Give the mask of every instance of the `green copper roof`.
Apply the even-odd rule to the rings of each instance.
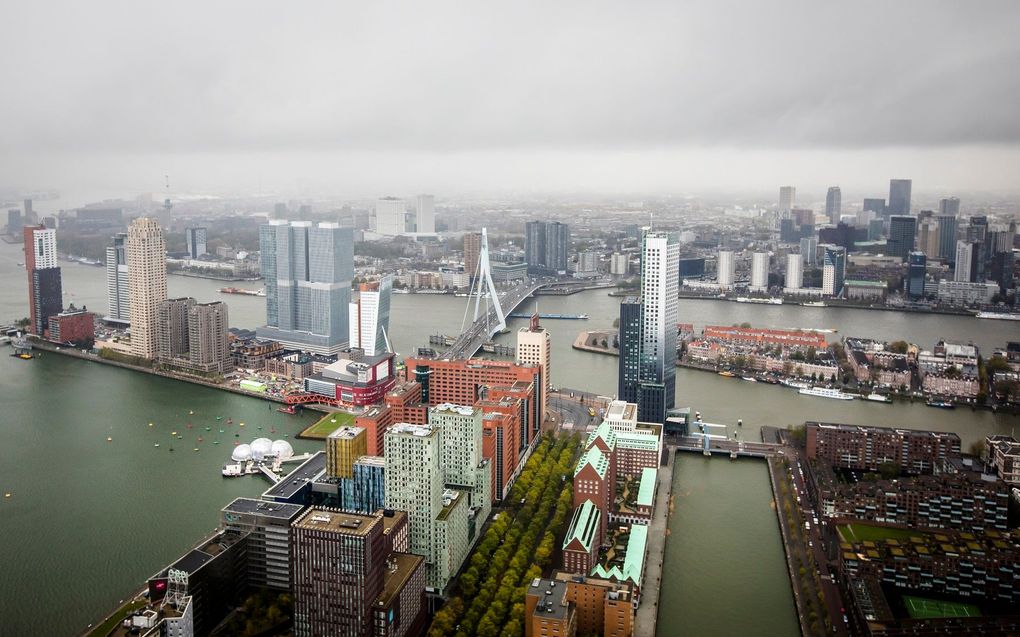
[[[600,564],[596,565],[591,572],[592,576],[621,581],[630,581],[636,584],[640,584],[642,575],[648,529],[647,525],[637,524],[632,524],[627,546],[627,552],[622,569],[615,565],[607,569]]]
[[[609,450],[615,449],[617,437],[617,433],[611,429],[608,422],[604,421],[589,435],[585,446],[589,447],[593,445],[597,439],[601,438],[605,443]]]
[[[599,527],[601,513],[591,500],[586,500],[583,504],[575,509],[573,517],[563,542],[563,548],[566,549],[570,543],[576,540],[580,542],[585,551],[590,551],[597,531]]]
[[[597,447],[593,447],[581,456],[574,473],[575,477],[584,467],[584,466],[590,464],[598,474],[600,478],[605,478],[607,474],[609,466],[609,459]]]
[[[659,445],[659,439],[657,435],[635,431],[633,432],[622,432],[618,434],[616,440],[617,446],[634,449],[657,450]]]
[[[640,483],[636,503],[639,506],[652,506],[654,497],[655,487],[657,476],[657,469],[645,467],[642,471]]]

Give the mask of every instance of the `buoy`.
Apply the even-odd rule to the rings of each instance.
[[[153,427],[154,426],[153,423],[150,422],[148,425],[149,427]]]
[[[10,498],[12,497],[12,493],[10,492],[5,492],[4,497],[6,498]]]
[[[159,443],[155,443],[154,446],[155,447],[157,448],[161,446],[160,445]]]
[[[177,433],[176,431],[172,431],[171,435],[176,437]]]
[[[198,452],[200,450],[197,447],[193,449],[194,452]]]
[[[194,414],[193,410],[189,410],[189,415],[193,415]]]
[[[240,423],[239,424],[240,427],[244,427],[246,423],[242,422]]]
[[[108,436],[106,440],[108,441],[106,442],[112,442],[113,438]]]

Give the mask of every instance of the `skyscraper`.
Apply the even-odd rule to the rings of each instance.
[[[959,215],[960,207],[960,200],[956,197],[951,197],[949,198],[941,199],[939,205],[939,215],[944,216],[951,216],[955,217]]]
[[[889,224],[889,234],[886,251],[887,256],[895,256],[905,261],[909,253],[914,250],[915,244],[917,218],[907,215],[895,215],[890,217]]]
[[[188,310],[197,303],[194,298],[184,297],[167,299],[160,303],[157,310],[157,341],[158,345],[157,358],[161,364],[171,364],[175,358],[186,357],[189,351]]]
[[[643,238],[641,268],[640,364],[638,390],[639,419],[645,422],[664,423],[667,411],[675,405],[675,384],[677,345],[679,266],[680,243],[676,233],[645,230]]]
[[[890,182],[888,205],[886,211],[886,216],[905,215],[909,215],[911,211],[911,197],[912,181],[908,179],[892,179]]]
[[[129,281],[126,251],[125,246],[127,237],[127,233],[119,233],[113,237],[113,244],[106,249],[106,274],[107,280],[108,314],[105,320],[121,323],[129,323],[130,319]]]
[[[63,309],[61,271],[57,264],[56,231],[41,225],[37,226],[24,226],[24,242],[25,266],[28,274],[30,322],[29,331],[39,336],[46,336],[50,317],[61,313]]]
[[[323,222],[313,226],[311,222],[274,220],[260,227],[261,267],[266,286],[267,324],[257,330],[258,337],[279,341],[287,347],[326,355],[338,353],[349,344],[349,309],[353,271],[353,230],[334,223]]]
[[[958,230],[958,220],[957,216],[948,214],[941,214],[935,218],[938,226],[939,247],[938,254],[939,258],[946,261],[952,261],[955,257],[955,253]],[[959,200],[956,200],[958,208]]]
[[[618,395],[619,399],[629,403],[637,403],[638,397],[638,387],[640,371],[640,342],[641,310],[640,299],[634,295],[626,298],[621,302],[620,311],[619,334],[619,347],[620,351],[618,377]]]
[[[126,245],[128,272],[132,354],[145,359],[154,359],[158,352],[158,308],[167,297],[166,248],[162,230],[157,220],[150,218],[138,218],[133,221],[128,230]]]
[[[813,266],[817,264],[817,239],[813,237],[806,237],[801,239],[800,244],[800,254],[803,264]]]
[[[795,253],[788,253],[786,261],[786,271],[784,288],[790,290],[797,290],[801,288],[803,280],[802,269],[803,264],[802,259],[802,255]]]
[[[717,283],[722,288],[728,288],[733,286],[735,275],[735,265],[733,252],[728,250],[720,250],[718,254],[717,267]]]
[[[927,258],[934,259],[938,258],[940,247],[939,224],[934,218],[927,218],[920,222],[917,241],[917,249],[924,253]]]
[[[953,280],[959,282],[978,282],[977,276],[979,269],[978,261],[981,253],[979,242],[964,241],[962,240],[956,242],[956,248]]]
[[[384,197],[377,200],[375,208],[376,222],[375,230],[377,234],[385,236],[398,236],[406,233],[406,202],[402,199],[391,197]]]
[[[922,252],[918,251],[912,251],[908,256],[908,270],[906,284],[906,291],[908,296],[911,300],[915,300],[923,298],[925,293],[926,255]]]
[[[434,196],[429,194],[422,194],[417,196],[416,203],[416,233],[430,234],[435,233],[435,219]]]
[[[531,221],[526,223],[525,242],[525,254],[529,272],[544,275],[553,275],[567,270],[569,241],[569,226],[558,222]]]
[[[349,330],[349,346],[363,349],[366,356],[373,356],[388,351],[388,338],[392,285],[393,279],[390,274],[377,281],[361,284],[359,299],[350,303]]]
[[[516,348],[516,360],[519,365],[535,365],[540,366],[543,389],[541,394],[540,411],[543,419],[545,414],[547,397],[551,388],[551,340],[548,330],[540,326],[537,312],[531,318],[529,325],[518,330]]]
[[[479,260],[481,251],[482,238],[482,234],[478,232],[466,233],[463,238],[464,268],[466,274],[470,277],[475,277],[478,273]]]
[[[822,288],[823,294],[830,296],[837,297],[841,295],[844,284],[846,268],[846,252],[845,248],[838,246],[825,246],[823,261],[823,283]]]
[[[185,229],[186,246],[190,259],[197,259],[201,256],[207,253],[207,229],[204,227],[190,227]]]
[[[188,321],[189,349],[189,362],[191,370],[206,373],[224,374],[234,370],[233,358],[230,350],[228,305],[221,301],[206,303],[199,303],[189,308]]]
[[[781,186],[779,193],[779,209],[780,217],[788,217],[795,203],[795,198],[796,188],[793,186]]]
[[[874,212],[876,216],[885,218],[886,214],[886,204],[885,199],[875,198],[864,198],[863,203],[862,210]]]
[[[828,187],[826,198],[826,216],[831,224],[835,225],[839,222],[841,211],[841,190],[839,186]]]
[[[754,291],[763,291],[767,289],[768,285],[769,263],[769,253],[765,252],[756,252],[752,254],[752,263],[750,289]]]

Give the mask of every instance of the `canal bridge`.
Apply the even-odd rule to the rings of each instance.
[[[687,452],[700,453],[706,455],[725,455],[733,459],[738,457],[765,458],[781,455],[783,447],[777,444],[760,442],[754,442],[725,439],[711,439],[706,447],[704,440],[697,436],[678,437],[676,444],[669,445],[669,449],[674,452]]]

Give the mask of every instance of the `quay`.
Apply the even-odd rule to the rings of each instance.
[[[589,344],[603,338],[608,342],[611,338],[615,339],[619,331],[615,330],[603,330],[581,331],[575,339],[572,345],[573,349],[595,353],[614,356],[619,356],[619,350],[615,348],[609,347],[604,348],[598,345]]]
[[[668,527],[671,503],[675,454],[666,447],[663,452],[657,474],[656,496],[648,533],[646,566],[642,584],[642,600],[635,614],[634,637],[655,637],[660,597],[666,539],[669,533]]]

